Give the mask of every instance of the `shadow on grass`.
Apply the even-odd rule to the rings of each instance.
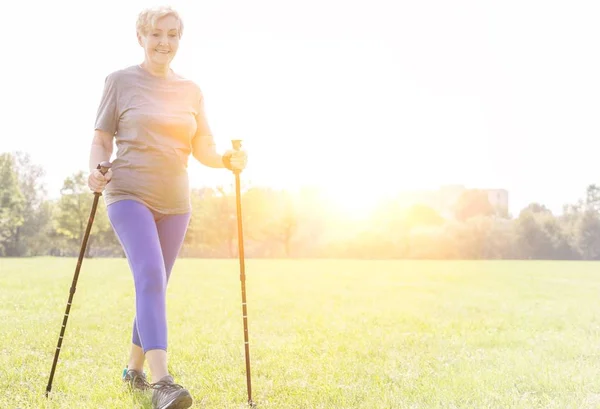
[[[132,408],[145,409],[152,409],[152,403],[151,399],[152,397],[151,393],[147,392],[139,391],[131,391],[131,397],[133,405]]]

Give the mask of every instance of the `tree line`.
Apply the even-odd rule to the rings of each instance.
[[[406,205],[399,199],[382,201],[368,218],[350,219],[337,209],[317,190],[308,188],[294,193],[288,191],[250,185],[242,187],[243,219],[246,256],[258,258],[366,258],[389,259],[529,259],[600,260],[600,187],[593,184],[587,187],[579,201],[565,205],[560,215],[555,215],[541,203],[531,203],[514,216],[491,205],[485,192],[474,189],[465,191],[453,207],[451,217],[443,217],[434,209],[423,204]],[[58,199],[49,199],[43,183],[44,170],[33,162],[28,154],[22,152],[0,153],[0,257],[56,256],[77,256],[90,214],[93,196],[86,184],[86,173],[80,170],[65,178]],[[237,257],[237,223],[234,185],[192,189],[193,214],[181,253],[181,257],[224,258]],[[87,249],[87,257],[125,257],[108,219],[104,202],[100,199]]]

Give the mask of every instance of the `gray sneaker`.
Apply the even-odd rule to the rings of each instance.
[[[123,382],[127,383],[130,388],[139,390],[144,391],[150,388],[150,385],[147,380],[145,373],[141,372],[131,369],[124,369],[122,377]]]
[[[152,399],[152,409],[185,409],[190,407],[193,402],[192,398],[189,392],[180,385],[176,384],[172,376],[167,375],[155,383],[151,384],[153,390]]]

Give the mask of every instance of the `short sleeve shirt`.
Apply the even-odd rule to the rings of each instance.
[[[116,157],[112,163],[112,178],[105,188],[104,197],[107,205],[126,199],[139,201],[154,211],[165,214],[179,214],[189,212],[191,208],[187,167],[193,139],[211,134],[204,115],[202,91],[195,83],[176,74],[169,78],[156,77],[138,65],[113,72],[106,77],[102,96],[97,113],[95,128],[114,135],[117,149]]]

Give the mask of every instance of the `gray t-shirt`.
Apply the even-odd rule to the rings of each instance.
[[[115,135],[117,149],[116,158],[112,163],[113,178],[104,191],[106,205],[125,199],[137,200],[157,212],[167,214],[179,214],[191,211],[189,184],[187,171],[188,159],[192,151],[192,140],[197,137],[212,138],[204,113],[203,96],[200,89],[195,83],[176,74],[168,79],[155,76],[137,65],[110,73],[106,78],[94,128]]]

